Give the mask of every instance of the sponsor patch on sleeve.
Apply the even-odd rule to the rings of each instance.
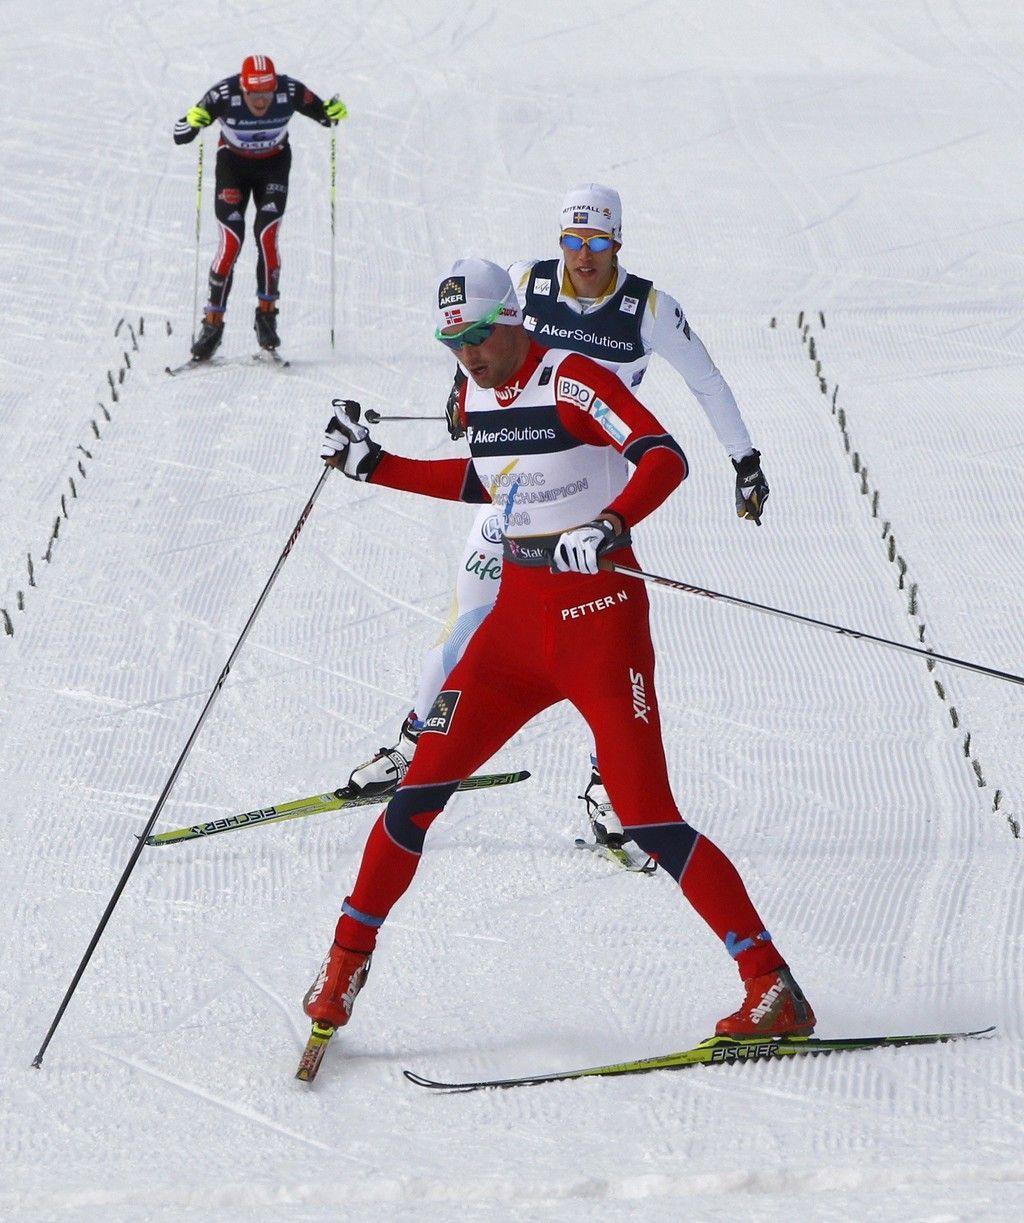
[[[624,445],[630,434],[630,430],[611,408],[598,398],[595,398],[587,410],[602,428],[620,447]]]
[[[432,706],[424,721],[421,733],[428,731],[443,734],[447,734],[451,726],[458,702],[461,696],[461,690],[446,690],[438,693]]]
[[[594,391],[589,387],[574,379],[561,375],[557,378],[556,389],[556,398],[567,400],[585,410],[589,410],[589,406],[594,397]]]

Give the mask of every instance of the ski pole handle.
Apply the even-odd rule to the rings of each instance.
[[[342,411],[352,423],[359,423],[361,410],[361,405],[356,401],[339,398],[336,398],[331,400],[331,405],[335,412]],[[367,419],[374,423],[370,418],[370,413],[367,411]]]

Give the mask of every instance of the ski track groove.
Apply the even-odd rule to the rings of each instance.
[[[117,1052],[93,1042],[90,1046],[100,1053],[167,1086],[195,1097],[215,1107],[314,1149],[331,1153],[334,1158],[341,1158],[357,1165],[367,1166],[368,1161],[358,1159],[330,1145],[290,1129],[255,1111],[225,1099],[195,1084],[189,1083],[145,1063],[136,1057]]]

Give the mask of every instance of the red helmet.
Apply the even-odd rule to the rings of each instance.
[[[241,86],[244,91],[252,93],[263,92],[272,92],[276,89],[277,81],[276,71],[272,61],[269,57],[262,55],[247,56],[243,63],[240,75]]]

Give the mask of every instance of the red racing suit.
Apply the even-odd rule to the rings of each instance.
[[[617,813],[637,844],[678,882],[684,894],[736,960],[744,980],[784,966],[733,865],[713,843],[683,821],[670,790],[661,736],[645,584],[604,570],[595,576],[551,572],[550,561],[557,535],[611,510],[630,528],[658,506],[686,476],[686,456],[655,418],[609,370],[578,354],[531,345],[525,362],[509,385],[486,391],[470,383],[462,392],[472,459],[421,461],[384,454],[370,481],[447,500],[492,501],[505,524],[505,563],[498,597],[428,714],[408,773],[370,833],[355,886],[344,904],[335,937],[340,946],[370,952],[380,926],[414,877],[427,831],[461,780],[478,770],[525,722],[561,700],[571,701],[592,729],[605,785]],[[627,531],[613,556],[635,566]]]

